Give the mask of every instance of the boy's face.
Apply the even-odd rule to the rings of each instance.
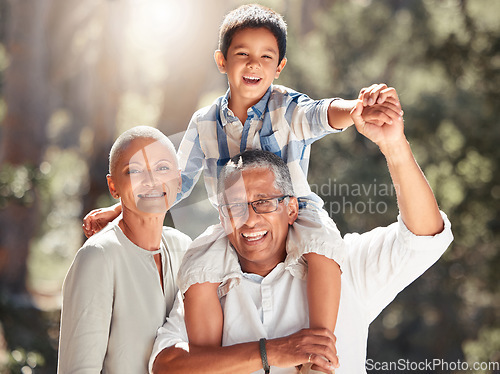
[[[235,33],[227,53],[227,60],[220,51],[216,51],[215,56],[216,62],[221,73],[227,74],[228,79],[231,92],[231,101],[239,100],[237,101],[249,107],[256,104],[262,97],[272,83],[274,79],[278,78],[280,73],[286,64],[286,59],[283,59],[278,65],[279,55],[279,51],[277,41],[274,35],[266,28],[246,28]]]

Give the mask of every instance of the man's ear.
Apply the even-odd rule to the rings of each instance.
[[[278,66],[276,71],[275,78],[276,79],[278,78],[281,72],[284,68],[287,62],[287,59],[284,57]]]
[[[179,182],[178,184],[178,188],[177,192],[179,193],[182,192],[182,180],[181,169],[179,169],[178,172],[178,178]]]
[[[288,211],[288,222],[290,226],[294,223],[298,216],[298,209],[299,209],[298,205],[298,201],[296,197],[290,197],[289,200],[287,207]]]
[[[220,73],[225,74],[226,72],[226,60],[221,50],[216,50],[214,54],[214,58]]]
[[[116,189],[114,182],[111,175],[109,174],[107,174],[106,179],[107,177],[107,182],[109,191],[112,197],[117,199],[119,198],[119,194],[117,190]]]
[[[218,211],[219,215],[219,219],[226,235],[230,235],[233,231],[233,230],[230,219],[222,215],[222,214],[219,207]]]

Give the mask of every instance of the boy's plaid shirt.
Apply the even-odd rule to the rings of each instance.
[[[327,113],[329,105],[333,99],[313,100],[306,95],[280,85],[272,85],[259,102],[248,110],[248,118],[243,126],[228,107],[229,91],[223,96],[219,97],[212,105],[198,110],[193,116],[179,147],[179,165],[182,171],[182,190],[177,200],[185,198],[190,194],[202,171],[204,171],[205,186],[212,205],[217,206],[217,177],[221,169],[233,156],[250,149],[261,149],[275,153],[287,163],[291,174],[295,195],[323,204],[322,200],[312,192],[307,181],[307,175],[311,143],[330,133],[341,132],[329,126]]]

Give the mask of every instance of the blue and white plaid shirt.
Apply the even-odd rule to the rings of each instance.
[[[307,176],[311,144],[327,134],[341,131],[329,126],[327,113],[329,105],[333,99],[313,100],[306,95],[279,85],[272,85],[259,102],[248,110],[248,116],[244,126],[228,107],[229,91],[223,96],[219,97],[212,105],[201,109],[194,113],[178,151],[179,165],[182,171],[182,190],[180,199],[187,197],[191,192],[202,171],[204,171],[205,184],[210,201],[215,207],[217,204],[217,177],[221,169],[233,156],[250,149],[260,149],[272,152],[282,158],[288,165],[296,196],[311,200],[322,205],[322,200],[312,192],[307,181]]]

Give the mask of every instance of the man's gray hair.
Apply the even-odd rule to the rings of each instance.
[[[176,155],[175,148],[170,139],[159,130],[153,127],[147,126],[136,126],[122,133],[115,141],[110,151],[109,158],[109,172],[112,176],[114,171],[116,173],[116,166],[124,151],[134,139],[149,139],[161,142],[168,148],[173,155]],[[174,160],[178,160],[176,156]]]
[[[293,186],[288,166],[281,158],[271,152],[260,150],[247,150],[231,158],[225,166],[221,170],[218,179],[217,187],[218,197],[218,201],[220,205],[224,204],[224,194],[226,187],[226,180],[238,171],[240,173],[246,170],[260,168],[265,168],[270,170],[274,175],[274,187],[284,195],[294,196]]]

